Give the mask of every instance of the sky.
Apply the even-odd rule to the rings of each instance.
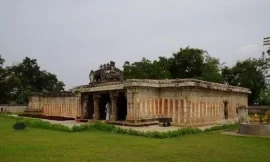
[[[263,50],[263,38],[270,35],[270,0],[184,0],[0,0],[0,53],[5,60],[7,65],[22,61],[26,56],[37,60],[41,68],[57,75],[58,79],[64,81],[67,89],[80,85],[89,83],[89,71],[98,69],[99,65],[115,60],[117,68],[122,68],[124,61],[139,61],[144,57],[153,60],[161,56],[169,57],[174,53],[187,46],[207,50],[210,55],[218,58],[228,65],[233,65],[236,61],[250,57],[260,57]]]

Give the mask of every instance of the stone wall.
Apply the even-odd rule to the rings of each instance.
[[[11,113],[20,113],[24,112],[24,111],[27,107],[27,105],[0,105],[0,113],[10,112]]]
[[[70,93],[59,93],[54,95],[52,94],[46,94],[32,95],[29,99],[28,109],[40,109],[44,115],[57,116],[72,117],[81,116],[81,99],[80,94]]]
[[[254,105],[252,106],[248,106],[248,112],[251,114],[256,114],[254,113],[261,114],[265,114],[266,111],[270,110],[270,107],[268,106],[258,105]]]
[[[127,89],[128,103],[128,120],[146,120],[155,118],[160,117],[172,117],[174,125],[185,126],[190,126],[209,125],[225,119],[224,112],[224,101],[228,102],[227,106],[228,108],[228,119],[237,119],[238,117],[236,112],[236,108],[241,105],[247,106],[247,95],[249,94],[243,93],[230,92],[222,91],[217,91],[209,89],[191,88],[147,88],[131,88]]]
[[[244,134],[258,136],[264,136],[269,137],[270,135],[270,125],[268,124],[252,123],[253,124],[241,123],[239,128],[239,132],[240,134]]]
[[[127,103],[127,121],[137,122],[138,121],[152,120],[158,117],[171,117],[173,120],[173,124],[181,126],[191,126],[208,125],[216,123],[225,119],[225,110],[227,115],[227,119],[237,119],[236,107],[241,106],[247,106],[247,101],[250,90],[245,88],[232,86],[228,85],[208,82],[192,79],[155,80],[150,80],[131,79],[121,82],[100,83],[94,86],[83,86],[73,89],[72,92],[50,93],[43,93],[30,97],[29,108],[43,109],[44,114],[49,115],[73,117],[79,116],[83,117],[87,116],[88,93],[94,94],[93,95],[94,119],[98,120],[100,115],[99,112],[100,93],[110,93],[110,97],[112,101],[112,120],[117,119],[117,109],[116,102],[117,96],[115,92],[120,91],[126,91]],[[223,108],[225,107],[224,102],[227,102],[227,109]]]

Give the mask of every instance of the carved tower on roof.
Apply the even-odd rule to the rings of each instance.
[[[93,85],[97,83],[111,82],[118,81],[122,81],[123,79],[123,72],[119,69],[115,67],[115,63],[114,61],[110,61],[110,62],[106,64],[100,65],[99,69],[95,71],[91,70],[90,74],[89,75],[90,85]]]

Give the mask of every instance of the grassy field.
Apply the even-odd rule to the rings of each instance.
[[[75,161],[73,162],[85,161],[145,161],[194,161],[270,161],[270,140],[268,139],[245,137],[240,137],[224,135],[217,133],[207,133],[195,135],[190,135],[167,139],[155,139],[123,135],[119,135],[97,131],[90,131],[86,132],[70,133],[30,128],[29,127],[24,131],[14,131],[11,126],[16,122],[12,119],[0,118],[0,161],[33,161],[37,162],[44,161],[53,161],[57,162],[68,161]]]

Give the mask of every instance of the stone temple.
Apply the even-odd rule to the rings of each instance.
[[[153,122],[160,117],[167,117],[172,118],[172,125],[181,126],[200,126],[216,124],[220,122],[233,121],[238,121],[237,107],[242,106],[248,106],[248,96],[251,92],[245,88],[191,79],[152,80],[142,79],[130,79],[124,80],[122,71],[115,67],[115,63],[111,61],[110,63],[100,66],[100,69],[93,71],[89,74],[90,83],[87,85],[79,86],[69,91],[62,92],[38,93],[33,93],[29,98],[28,109],[40,109],[44,115],[69,117],[86,119],[91,120],[105,120],[105,106],[107,102],[111,103],[110,123],[121,123],[140,124]]]

